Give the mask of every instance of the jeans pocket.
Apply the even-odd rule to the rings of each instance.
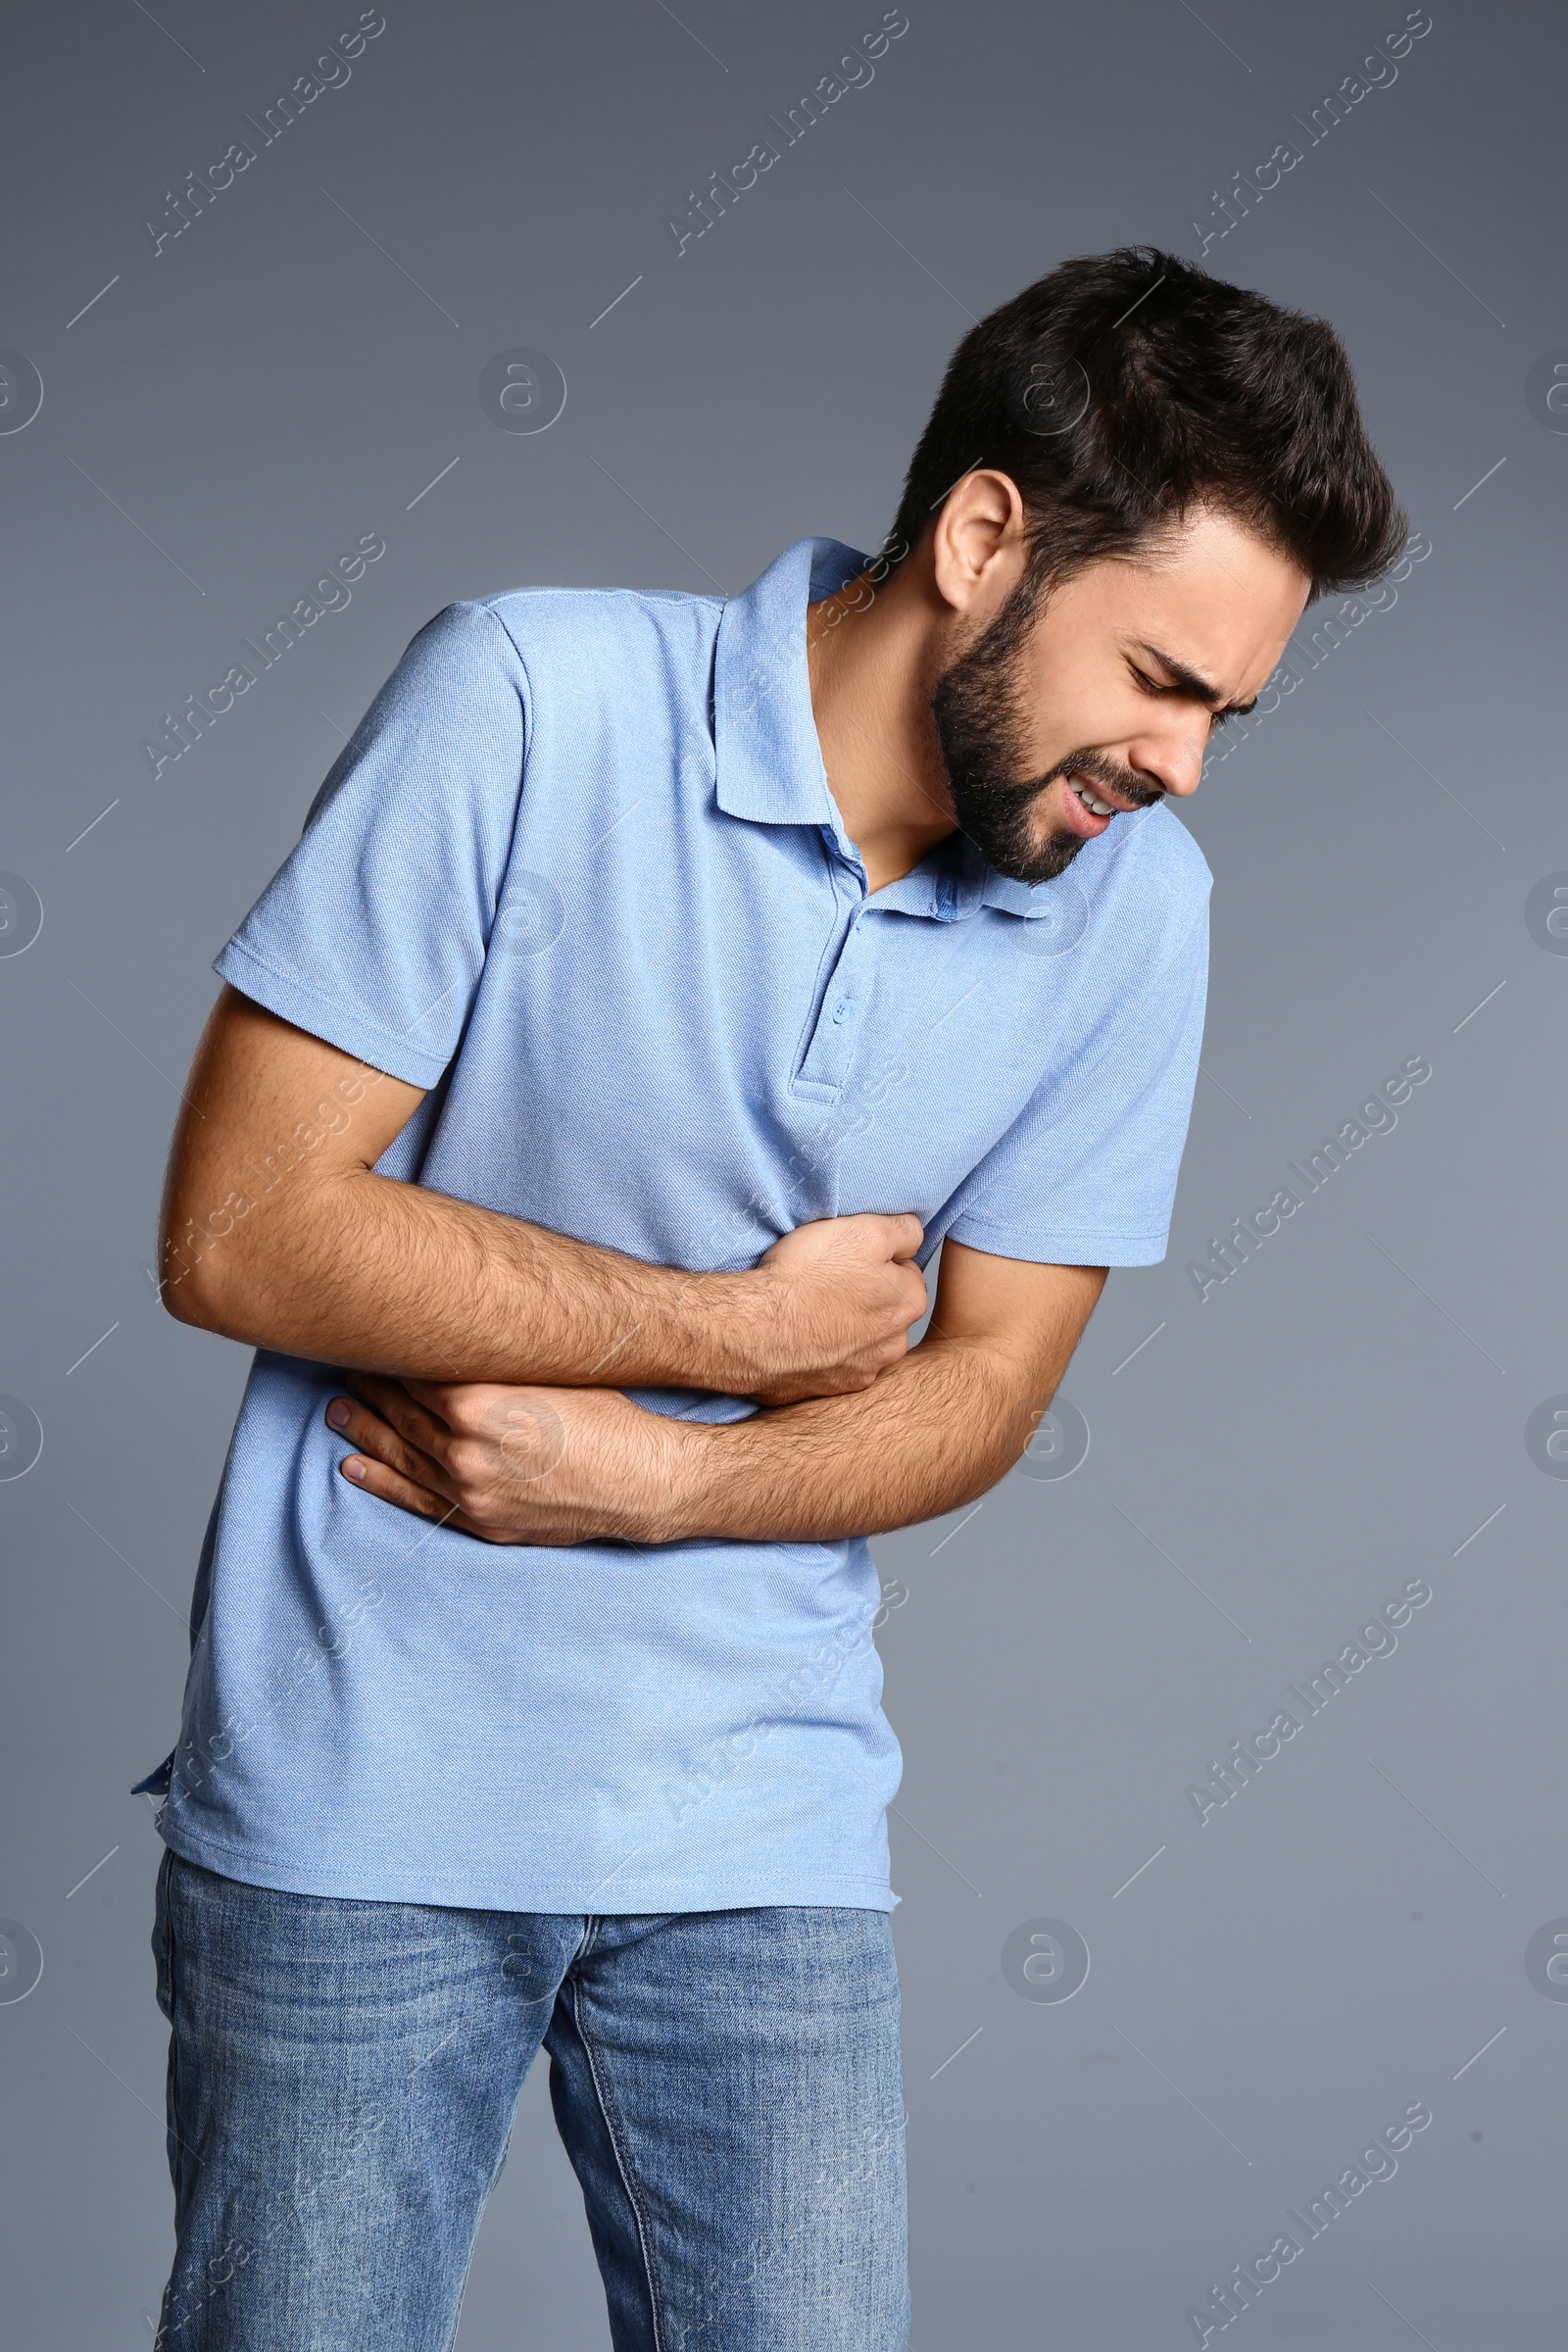
[[[155,1916],[152,1943],[157,1972],[156,1990],[157,2005],[170,2024],[170,2040],[166,2082],[166,2145],[171,2178],[175,2190],[177,2212],[181,2204],[181,2154],[183,2146],[179,2111],[178,2033],[175,1998],[176,1948],[172,1912],[172,1883],[176,1857],[172,1848],[166,1848],[156,1880]]]
[[[164,2017],[172,2024],[172,1940],[169,1913],[169,1884],[174,1856],[172,1848],[166,1847],[155,1881],[155,1915],[151,1943],[156,1969],[156,1999]]]

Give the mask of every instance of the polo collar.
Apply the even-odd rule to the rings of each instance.
[[[786,549],[742,595],[725,602],[718,626],[714,677],[714,726],[717,805],[728,813],[761,823],[836,825],[837,817],[824,771],[811,704],[806,647],[807,604],[831,594],[866,567],[869,558],[829,538],[805,538]]]
[[[812,709],[806,650],[806,606],[834,593],[868,567],[871,558],[833,538],[808,536],[788,547],[741,596],[726,601],[719,619],[714,658],[713,710],[717,804],[726,813],[756,822],[825,826],[843,841],[841,820],[827,784]],[[1053,912],[1049,883],[1031,887],[996,871],[972,843],[956,838],[943,844],[918,867],[878,899],[946,920],[966,918],[982,905],[1027,918]]]

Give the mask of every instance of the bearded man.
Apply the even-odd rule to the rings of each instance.
[[[345,2352],[366,2342],[445,2352],[522,2080],[543,2043],[557,2122],[582,2186],[617,2351],[902,2352],[909,2327],[899,2019],[885,1816],[902,1761],[881,1705],[870,1536],[965,1505],[1020,1458],[1113,1267],[1162,1258],[1197,1066],[1206,986],[1208,867],[1175,810],[1198,787],[1212,732],[1259,696],[1308,602],[1378,578],[1405,537],[1334,330],[1162,253],[1137,248],[1067,262],[972,328],[953,357],[882,553],[804,537],[740,596],[531,587],[451,604],[417,633],[324,781],[296,849],[216,962],[225,987],[196,1054],[165,1199],[164,1298],[177,1318],[257,1348],[197,1578],[182,1735],[164,1768],[155,1952],[171,2033],[170,2135],[178,2240],[158,2341],[181,2352]]]

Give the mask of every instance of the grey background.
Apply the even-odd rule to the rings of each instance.
[[[1237,2325],[1253,2344],[1532,2346],[1557,2341],[1568,2013],[1526,1980],[1528,1936],[1567,1910],[1561,1790],[1564,1487],[1526,1455],[1526,1417],[1568,1383],[1562,1329],[1562,1010],[1568,964],[1526,931],[1527,892],[1568,861],[1558,731],[1566,439],[1526,405],[1530,364],[1568,340],[1561,222],[1562,17],[1434,0],[1434,30],[1207,258],[1209,270],[1334,318],[1352,350],[1373,433],[1432,555],[1208,779],[1185,814],[1216,874],[1205,1055],[1166,1264],[1113,1277],[1064,1386],[1093,1435],[1071,1479],[1007,1478],[977,1509],[884,1540],[886,1704],[906,1757],[891,1830],[905,2013],[916,2346],[1148,2348],[1196,2340],[1183,2314],[1413,2100],[1434,2124]],[[41,936],[0,968],[5,1026],[3,1389],[40,1416],[43,1457],[0,1494],[6,1571],[5,1838],[0,1906],[42,1944],[42,1982],[1,2014],[10,2343],[20,2352],[97,2352],[147,2342],[172,2241],[161,2115],[165,2047],[147,1946],[157,1844],[149,1803],[126,1792],[173,1738],[194,1557],[245,1373],[245,1351],[162,1318],[144,1275],[176,1089],[214,992],[209,961],[285,853],[337,748],[417,627],[446,602],[530,581],[740,588],[804,532],[877,544],[947,356],[965,324],[1067,255],[1144,239],[1197,258],[1213,191],[1263,159],[1404,15],[1389,5],[909,3],[910,29],[742,202],[678,259],[665,218],[830,69],[879,7],[603,0],[567,11],[386,1],[387,30],[213,208],[156,257],[141,222],[358,15],[354,6],[92,3],[12,21],[0,158],[12,233],[0,336],[42,371],[42,412],[0,448],[7,730],[0,858],[42,897]],[[608,2343],[585,2224],[535,2069],[473,2266],[461,2348]],[[1413,1575],[1433,1602],[1237,1800],[1200,1827],[1183,1790]],[[387,556],[181,762],[153,783],[137,742],[368,530]],[[1200,1304],[1185,1263],[1413,1054],[1433,1078],[1242,1272]],[[514,344],[552,354],[570,387],[561,420],[537,438],[495,430],[475,396],[484,362]],[[1070,1922],[1093,1955],[1088,1983],[1063,2005],[1021,2000],[1002,1976],[1005,1937],[1041,1915]]]

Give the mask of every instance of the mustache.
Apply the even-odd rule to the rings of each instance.
[[[1037,795],[1058,778],[1075,775],[1092,784],[1098,784],[1136,810],[1152,807],[1166,797],[1165,788],[1129,769],[1122,768],[1105,755],[1087,747],[1070,755],[1051,769],[1034,786],[1023,788]]]

